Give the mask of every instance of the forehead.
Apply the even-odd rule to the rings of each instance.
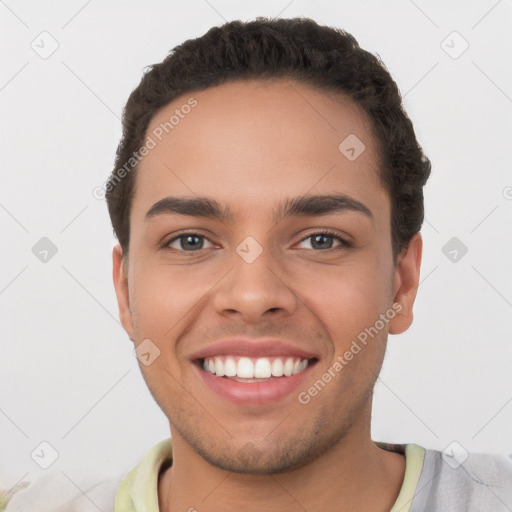
[[[381,185],[378,173],[379,160],[367,115],[358,105],[342,94],[316,90],[294,81],[252,81],[225,84],[181,96],[159,111],[151,121],[146,134],[146,141],[151,148],[139,163],[132,209],[133,220],[141,219],[153,204],[167,195],[214,197],[222,203],[231,205],[230,210],[240,215],[253,213],[252,207],[275,213],[274,205],[279,199],[312,193],[343,192],[364,203],[372,202],[376,215],[389,215],[386,194]]]

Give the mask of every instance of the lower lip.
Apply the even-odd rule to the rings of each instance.
[[[270,379],[265,382],[259,382],[247,383],[235,381],[228,378],[219,377],[202,369],[196,364],[194,364],[201,377],[208,387],[223,398],[239,405],[263,405],[275,403],[289,395],[302,383],[315,363],[310,363],[306,369],[299,373],[288,377],[281,377]]]

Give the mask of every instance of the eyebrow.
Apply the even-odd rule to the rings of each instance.
[[[344,212],[353,212],[362,214],[373,220],[373,215],[370,209],[361,202],[344,194],[330,194],[328,195],[310,195],[286,199],[273,210],[274,222],[279,222],[285,218],[296,216],[320,216]],[[147,212],[145,216],[145,221],[160,215],[183,215],[208,218],[229,221],[233,221],[233,215],[230,209],[211,198],[201,197],[192,198],[168,196],[155,203]]]

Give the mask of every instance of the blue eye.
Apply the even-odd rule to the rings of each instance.
[[[194,233],[184,233],[172,239],[166,243],[164,247],[171,248],[187,252],[192,252],[200,250],[204,248],[204,241],[207,240],[209,241],[205,236]],[[179,247],[172,247],[172,243],[173,244],[177,242],[179,242]]]
[[[334,240],[338,240],[339,244],[338,246],[349,247],[353,245],[343,238],[336,234],[328,231],[321,232],[315,233],[309,235],[301,240],[301,243],[307,240],[311,239],[311,245],[313,249],[326,250],[332,249]]]

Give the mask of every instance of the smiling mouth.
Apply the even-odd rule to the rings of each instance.
[[[204,371],[217,377],[245,383],[267,382],[278,379],[285,379],[301,373],[316,363],[318,359],[314,357],[309,359],[289,356],[276,356],[255,358],[224,355],[209,357],[196,360],[195,363]]]

